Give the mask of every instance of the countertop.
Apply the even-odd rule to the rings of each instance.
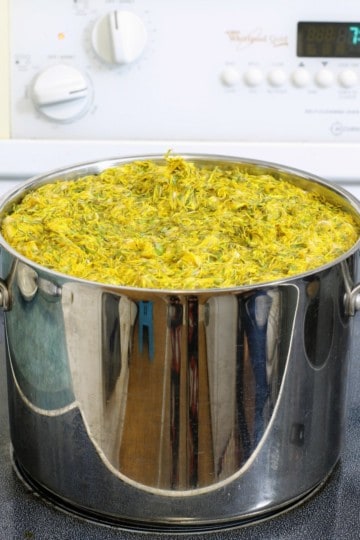
[[[0,540],[109,540],[163,539],[167,538],[196,539],[208,538],[213,540],[254,539],[264,540],[281,539],[294,540],[319,539],[354,540],[359,538],[360,532],[360,368],[360,317],[356,315],[350,356],[347,401],[347,416],[343,450],[340,462],[324,486],[307,501],[279,516],[258,524],[226,530],[202,533],[176,534],[132,531],[95,524],[73,516],[55,508],[25,488],[12,469],[10,451],[4,354],[1,354],[0,369],[0,434]],[[0,330],[4,329],[0,319]],[[3,340],[1,330],[0,344]]]

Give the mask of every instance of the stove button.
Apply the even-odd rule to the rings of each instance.
[[[284,85],[286,81],[287,77],[285,72],[281,69],[280,68],[276,68],[272,70],[271,70],[268,75],[268,81],[271,86],[276,87],[280,87]]]
[[[322,88],[326,88],[332,86],[334,82],[335,79],[334,74],[330,69],[326,68],[323,68],[319,71],[318,71],[315,77],[315,81],[318,86]]]
[[[310,80],[310,74],[307,69],[303,68],[304,67],[300,67],[294,71],[292,75],[292,82],[296,87],[301,88],[305,87],[309,84]]]
[[[250,67],[244,74],[244,80],[247,85],[251,87],[255,87],[260,85],[262,83],[263,79],[263,75],[262,71],[258,68],[254,67]]]
[[[338,78],[340,85],[344,87],[345,88],[350,88],[356,86],[358,83],[358,77],[355,71],[354,71],[350,69],[346,69],[340,73]]]
[[[231,87],[236,86],[240,80],[240,75],[237,69],[231,66],[228,66],[223,69],[220,76],[222,81],[225,86]]]

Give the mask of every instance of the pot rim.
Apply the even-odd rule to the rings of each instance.
[[[350,249],[345,252],[340,256],[325,264],[302,273],[274,280],[227,287],[186,289],[176,288],[147,288],[124,285],[120,285],[89,280],[54,270],[39,264],[24,256],[13,248],[0,233],[0,250],[2,246],[18,260],[44,274],[45,273],[63,282],[73,281],[91,286],[99,286],[114,292],[139,294],[194,295],[215,295],[227,293],[236,293],[256,289],[276,287],[313,274],[323,272],[343,261],[356,252],[360,246],[360,236]],[[9,206],[22,198],[28,191],[41,185],[61,180],[67,180],[79,178],[91,174],[98,174],[108,168],[140,160],[164,161],[166,156],[157,153],[152,154],[112,157],[99,160],[81,162],[70,166],[55,169],[39,175],[34,176],[14,187],[0,197],[0,225]],[[170,154],[170,157],[180,157],[184,159],[205,163],[218,162],[238,165],[242,164],[262,168],[268,172],[292,176],[294,180],[303,181],[326,191],[328,195],[334,195],[338,202],[346,203],[346,210],[354,213],[360,221],[360,201],[345,189],[326,180],[321,177],[297,168],[269,161],[218,154],[194,153],[180,153]]]

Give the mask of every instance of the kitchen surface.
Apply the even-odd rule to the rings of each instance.
[[[71,282],[58,284],[24,264],[11,264],[12,254],[1,248],[2,279],[15,291],[15,308],[6,313],[8,342],[5,333],[4,313],[0,310],[0,540],[126,540],[146,538],[297,540],[311,539],[358,540],[360,527],[360,317],[355,312],[360,309],[358,251],[327,274],[304,277],[277,289],[209,298],[204,305],[195,297],[168,296],[157,301]],[[257,161],[255,168],[273,163],[317,176],[351,193],[349,206],[357,213],[360,196],[360,22],[358,0],[301,2],[255,0],[245,8],[235,0],[203,0],[168,3],[157,0],[0,0],[0,198],[30,178],[87,163],[109,163],[128,156],[201,155],[231,156]],[[266,372],[266,401],[259,409],[259,395],[255,359]],[[248,515],[237,504],[268,517],[260,522],[228,522],[227,517]],[[63,492],[86,513],[93,507],[98,520],[74,514],[60,499]],[[340,445],[343,387],[347,387],[341,457],[327,479]],[[318,489],[292,508],[286,495],[308,492],[315,484]],[[41,335],[48,333],[51,354],[42,355]],[[34,486],[42,480],[55,494],[39,494]],[[162,528],[153,516],[158,514],[175,525]],[[273,515],[272,504],[285,500],[282,514]],[[136,526],[119,525],[119,516],[128,515]],[[342,300],[351,289],[353,315]],[[34,326],[21,325],[31,311],[35,318]],[[19,463],[13,462],[11,439],[19,454]],[[0,279],[0,300],[6,302],[6,289]],[[78,489],[85,477],[94,489]],[[151,335],[155,340],[156,358],[161,352],[161,362],[155,362]],[[42,446],[36,434],[48,439],[52,444]],[[182,524],[195,515],[194,526]],[[139,327],[145,334],[142,350]],[[23,339],[33,343],[27,352]],[[159,323],[152,336],[152,321]]]

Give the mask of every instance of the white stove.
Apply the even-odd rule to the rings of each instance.
[[[132,155],[191,152],[224,154],[269,161],[301,169],[339,183],[360,198],[360,17],[357,0],[317,2],[306,0],[294,4],[283,0],[256,0],[245,6],[235,0],[228,0],[220,5],[216,0],[169,2],[150,0],[0,0],[0,179],[0,191],[4,192],[15,183],[43,172],[85,161]]]
[[[168,2],[160,0],[0,0],[0,195],[29,177],[78,163],[115,157],[166,153],[170,149],[175,153],[204,153],[230,155],[273,162],[305,170],[341,185],[360,198],[360,13],[358,0],[303,0],[299,2],[284,0],[253,0],[247,3],[236,0],[185,0]],[[259,525],[259,537],[297,540],[315,535],[326,538],[354,538],[360,525],[356,497],[359,478],[358,365],[349,378],[351,389],[347,427],[347,444],[341,468],[319,494],[319,498],[304,505],[294,517],[288,513],[276,520]],[[28,495],[10,474],[10,460],[7,444],[0,447],[0,530],[15,538],[35,536],[41,538],[51,529],[64,538],[104,538],[104,527],[59,512],[39,499],[30,502]],[[247,538],[248,528],[217,534],[225,538]],[[5,401],[0,409],[2,433],[9,438]],[[119,539],[119,531],[108,528],[105,537]],[[0,362],[0,386],[6,378]],[[0,394],[4,399],[6,388]]]

